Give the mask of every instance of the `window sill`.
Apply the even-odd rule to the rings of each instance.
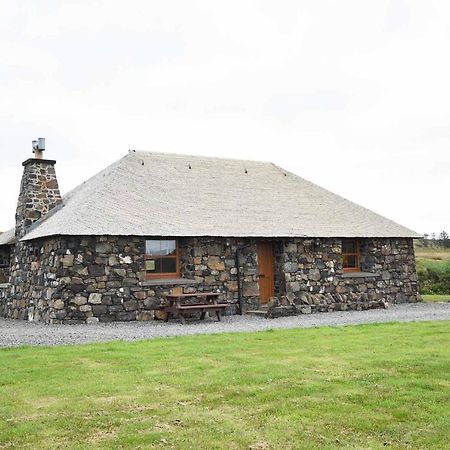
[[[159,279],[148,279],[142,282],[141,286],[157,286],[178,285],[185,285],[200,284],[200,281],[196,280],[180,278],[161,278]]]
[[[341,278],[373,278],[378,277],[381,275],[380,274],[368,272],[344,272],[341,276]]]

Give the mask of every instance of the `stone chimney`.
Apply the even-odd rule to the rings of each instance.
[[[16,223],[15,232],[17,241],[25,235],[31,225],[45,215],[61,201],[61,197],[54,167],[57,161],[51,160],[43,159],[43,152],[45,149],[45,139],[40,137],[37,141],[33,141],[33,148],[34,158],[28,159],[22,163],[24,168],[16,212]]]

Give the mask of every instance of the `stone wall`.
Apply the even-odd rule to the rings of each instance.
[[[278,263],[278,277],[284,279],[284,295],[280,295],[270,303],[269,317],[292,314],[352,309],[366,309],[384,306],[388,303],[402,303],[419,301],[413,242],[412,239],[360,239],[361,272],[344,273],[342,265],[342,239],[285,239],[281,247],[276,248],[276,259]]]
[[[164,297],[170,292],[182,290],[187,293],[206,291],[221,291],[223,300],[230,303],[229,313],[235,313],[238,298],[237,271],[234,257],[237,247],[243,245],[246,241],[236,239],[184,238],[179,240],[182,280],[147,280],[144,268],[145,239],[141,237],[125,237],[103,236],[99,237],[56,237],[21,243],[22,253],[16,254],[12,266],[11,277],[10,302],[3,315],[8,317],[55,323],[76,323],[100,321],[111,321],[148,320],[152,318],[155,310],[164,302]],[[256,246],[250,246],[242,251],[241,266],[243,296],[247,305],[258,304],[258,290],[256,256]]]
[[[150,320],[169,292],[221,291],[223,300],[230,304],[228,313],[235,313],[238,299],[238,280],[235,256],[237,248],[249,244],[241,252],[242,291],[245,309],[259,307],[258,266],[255,242],[244,239],[205,238],[179,238],[182,278],[178,280],[147,280],[144,268],[145,237],[94,236],[90,237],[54,237],[20,243],[21,251],[15,253],[11,263],[10,285],[7,298],[0,307],[0,314],[6,317],[54,323],[76,323],[108,321]],[[419,301],[412,239],[360,239],[362,273],[343,273],[341,250],[342,239],[331,239],[274,239],[274,268],[276,297],[270,301],[269,316],[351,309],[365,309],[383,306],[388,302],[397,303]]]

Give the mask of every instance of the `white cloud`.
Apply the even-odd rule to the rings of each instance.
[[[0,144],[1,164],[0,230],[12,225],[22,162],[30,153],[30,141],[38,136],[47,136],[47,157],[56,157],[60,185],[65,192],[133,148],[271,160],[311,180],[421,232],[450,228],[450,208],[443,207],[443,196],[449,191],[450,145],[450,63],[448,59],[450,4],[445,1],[386,0],[373,2],[349,1],[157,1],[138,0],[126,1],[60,0],[22,1],[3,1],[0,19]]]

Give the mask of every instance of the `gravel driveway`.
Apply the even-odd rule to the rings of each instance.
[[[189,322],[184,326],[175,320],[168,323],[155,321],[147,322],[116,322],[105,324],[83,325],[49,325],[30,323],[24,321],[5,319],[0,319],[0,347],[8,347],[24,345],[60,345],[110,341],[115,340],[134,340],[173,336],[228,332],[247,332],[271,329],[294,328],[304,328],[322,326],[337,326],[357,324],[378,323],[397,321],[402,322],[438,320],[450,320],[450,303],[419,303],[395,305],[386,310],[382,309],[363,311],[354,311],[323,313],[274,319],[268,319],[252,316],[225,316],[221,323],[209,318],[201,322],[197,321]]]

